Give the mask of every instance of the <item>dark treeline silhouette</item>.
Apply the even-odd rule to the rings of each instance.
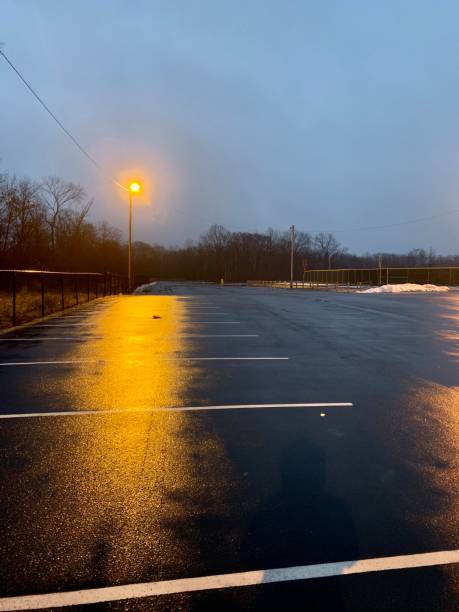
[[[0,268],[32,268],[62,271],[107,271],[124,274],[127,263],[127,246],[120,231],[104,222],[94,224],[88,220],[92,202],[80,186],[53,176],[45,178],[40,183],[4,174],[0,178]],[[290,232],[269,229],[264,233],[232,232],[219,225],[214,225],[195,243],[190,242],[184,247],[166,247],[139,242],[134,243],[135,274],[161,279],[215,280],[223,278],[227,281],[240,282],[250,279],[287,280],[290,272]],[[332,234],[323,232],[313,236],[303,231],[296,231],[294,257],[295,278],[301,279],[303,269],[346,268],[377,268],[381,256],[382,265],[392,267],[459,266],[459,256],[440,256],[431,250],[415,249],[406,254],[381,253],[358,256],[349,253]]]
[[[93,224],[87,220],[92,204],[82,187],[53,176],[45,178],[40,184],[24,177],[20,179],[3,173],[0,177],[0,268],[33,268],[66,271],[117,271],[123,269],[126,256],[126,248],[122,240],[121,232],[105,223]]]

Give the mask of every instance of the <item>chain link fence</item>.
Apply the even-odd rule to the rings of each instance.
[[[293,288],[300,289],[335,289],[340,290],[364,288],[389,284],[401,284],[405,283],[422,284],[432,284],[446,286],[459,286],[459,267],[432,267],[400,268],[380,267],[382,268],[356,269],[339,269],[305,270],[302,279],[293,281]],[[290,288],[290,282],[282,280],[248,280],[247,286],[267,286],[277,288]]]
[[[306,286],[313,287],[366,287],[405,283],[455,286],[459,285],[459,267],[432,267],[398,268],[382,267],[381,268],[357,269],[304,270],[302,283]]]

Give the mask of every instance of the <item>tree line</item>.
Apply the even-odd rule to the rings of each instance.
[[[92,223],[89,216],[93,203],[81,186],[54,176],[47,177],[39,182],[6,174],[0,175],[0,269],[21,269],[30,268],[63,271],[111,272],[125,274],[127,263],[127,245],[120,231],[105,222]],[[286,280],[290,273],[291,236],[289,231],[281,231],[270,228],[264,233],[236,232],[227,230],[222,225],[213,225],[195,243],[191,242],[182,247],[167,247],[139,242],[134,242],[134,270],[138,276],[162,279],[213,280],[223,278],[227,281],[242,282],[251,279]],[[332,234],[323,232],[313,235],[303,231],[296,231],[294,243],[294,276],[300,280],[304,269],[345,268],[374,268],[381,264],[388,267],[449,266],[459,265],[459,256],[440,256],[431,250],[415,249],[406,254],[383,253],[359,255],[351,254]]]
[[[21,269],[28,268],[67,271],[115,271],[123,269],[126,254],[121,232],[105,223],[91,223],[88,218],[93,202],[87,195],[82,187],[55,176],[46,177],[40,182],[3,174],[0,177],[0,269],[12,268]]]

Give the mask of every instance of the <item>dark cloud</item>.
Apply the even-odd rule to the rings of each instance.
[[[144,174],[150,184],[145,197],[153,204],[136,209],[136,234],[144,240],[177,243],[200,234],[211,222],[262,230],[269,226],[286,228],[292,223],[308,231],[367,227],[421,217],[459,206],[458,40],[456,28],[459,8],[456,2],[390,1],[378,4],[354,0],[347,2],[232,2],[81,1],[77,3],[8,0],[2,3],[0,39],[9,55],[64,122],[113,175],[123,177],[129,172]],[[54,173],[79,182],[97,199],[93,214],[123,228],[127,209],[121,192],[100,176],[70,144],[4,63],[0,61],[0,156],[3,169],[37,177]],[[354,250],[407,250],[417,246],[432,247],[444,252],[457,251],[458,215],[389,230],[340,232],[337,237]]]

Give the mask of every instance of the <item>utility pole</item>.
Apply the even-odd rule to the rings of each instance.
[[[290,228],[291,236],[291,252],[290,273],[290,286],[291,290],[293,288],[294,266],[294,251],[295,231],[295,227],[293,224]]]

